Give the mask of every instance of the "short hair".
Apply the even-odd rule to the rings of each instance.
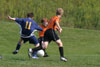
[[[58,8],[56,11],[56,15],[63,15],[64,12],[62,8]]]
[[[41,23],[46,22],[48,22],[48,19],[47,18],[43,18],[41,21]]]
[[[30,18],[34,17],[34,13],[30,12],[32,13],[27,13],[27,17],[31,17]]]

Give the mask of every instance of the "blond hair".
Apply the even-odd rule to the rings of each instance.
[[[58,8],[56,11],[56,15],[63,15],[64,12],[62,8]]]

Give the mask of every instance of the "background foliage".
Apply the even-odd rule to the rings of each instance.
[[[60,7],[64,9],[64,14],[62,19],[62,23],[60,23],[64,26],[69,27],[80,28],[95,29],[100,29],[100,18],[99,20],[100,16],[100,0],[0,0],[0,20],[4,20],[7,18],[4,18],[8,15],[11,15],[13,17],[17,17],[21,18],[25,17],[28,12],[34,12],[35,15],[34,20],[39,23],[40,21],[43,17],[48,17],[46,18],[50,19],[50,17],[54,16],[56,11],[56,9]]]

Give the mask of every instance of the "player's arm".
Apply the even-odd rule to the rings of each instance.
[[[57,26],[56,28],[57,32],[59,29]]]
[[[35,24],[35,29],[39,31],[43,31],[43,29],[37,24]]]
[[[16,21],[16,23],[21,24],[21,22],[25,19],[21,18],[13,18],[10,16],[8,16],[8,19],[11,20]]]
[[[8,19],[11,20],[15,21],[16,19],[17,18],[13,18],[10,16],[8,16]]]
[[[60,25],[58,21],[55,22],[57,26],[57,28],[60,34],[62,31],[62,27],[61,29]]]
[[[39,31],[43,31],[43,29],[39,26],[38,26],[35,28]]]

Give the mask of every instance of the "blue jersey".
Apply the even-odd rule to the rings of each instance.
[[[18,26],[19,25],[21,29],[20,34],[21,32],[21,37],[26,38],[33,36],[35,34],[33,34],[35,30],[37,30],[42,31],[43,29],[39,26],[38,25],[35,21],[30,18],[20,18],[22,19],[16,18],[15,22],[16,21],[17,24],[18,22]]]

